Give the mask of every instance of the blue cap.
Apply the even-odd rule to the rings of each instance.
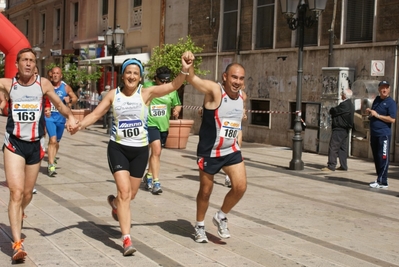
[[[379,87],[383,85],[387,85],[390,86],[390,85],[387,81],[383,80],[385,81],[381,81],[378,86]]]

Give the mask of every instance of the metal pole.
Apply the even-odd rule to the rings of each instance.
[[[112,38],[111,47],[111,53],[112,57],[111,66],[111,87],[113,90],[114,86],[114,71],[115,63],[114,65],[115,49],[115,43],[113,39]],[[112,123],[112,119],[111,108],[110,108],[107,113],[107,117],[108,125],[106,133],[109,134],[111,131]]]
[[[303,58],[304,36],[304,30],[306,14],[306,3],[305,5],[302,0],[301,3],[298,7],[298,31],[299,37],[298,60],[297,82],[296,103],[296,115],[294,127],[293,146],[293,155],[289,168],[293,170],[304,170],[304,164],[301,158],[302,154],[302,146],[303,140],[301,135],[302,129],[301,121],[302,91],[303,64]]]

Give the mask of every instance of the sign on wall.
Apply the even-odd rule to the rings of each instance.
[[[385,76],[384,71],[385,73],[385,60],[372,60],[371,63],[371,76]]]

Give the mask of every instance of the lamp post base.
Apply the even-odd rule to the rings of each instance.
[[[303,161],[299,159],[300,160],[294,160],[294,159],[290,161],[290,164],[289,169],[294,170],[304,170],[304,163]]]
[[[304,163],[301,159],[302,155],[302,148],[303,140],[301,134],[301,128],[300,117],[297,117],[296,122],[294,128],[294,133],[295,133],[292,139],[293,141],[293,150],[292,159],[290,162],[289,168],[292,170],[303,170],[304,168]]]

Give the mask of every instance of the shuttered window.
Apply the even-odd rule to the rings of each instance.
[[[274,9],[275,0],[257,0],[256,26],[256,37],[255,48],[259,49],[266,48],[272,48],[273,44]]]
[[[374,0],[347,0],[346,29],[346,42],[372,41],[373,28]]]
[[[239,1],[237,0],[224,0],[223,23],[223,32],[222,47],[222,51],[233,51],[236,49],[237,33],[238,8],[238,5]]]
[[[310,27],[305,26],[304,29],[304,46],[313,46],[317,45],[318,35],[318,21],[314,21],[313,23]],[[307,10],[306,13],[306,17],[310,19],[311,18],[314,20],[315,20],[315,15],[314,11]],[[298,32],[299,32],[297,29],[296,40],[296,46],[299,46],[299,36]]]

